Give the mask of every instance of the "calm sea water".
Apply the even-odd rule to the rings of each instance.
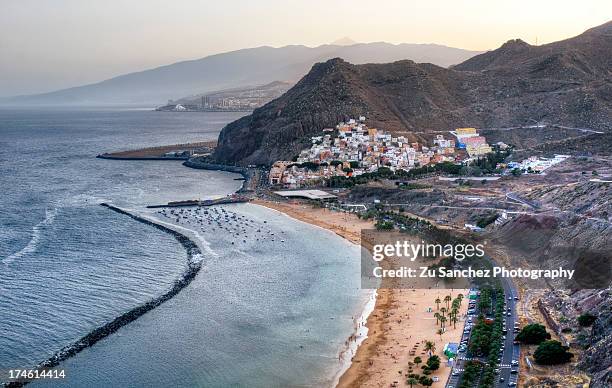
[[[240,185],[233,174],[187,169],[178,162],[111,161],[93,158],[97,153],[137,147],[214,139],[222,126],[239,115],[218,113],[200,114],[160,113],[141,110],[0,110],[0,317],[0,370],[33,366],[118,315],[166,291],[186,267],[186,254],[176,240],[164,233],[98,206],[104,200],[175,224],[177,219],[144,209],[147,204],[193,198],[211,198],[233,192]],[[353,319],[362,309],[365,295],[359,289],[358,249],[331,233],[295,221],[273,211],[250,204],[223,206],[223,215],[231,214],[234,223],[194,223],[191,217],[179,219],[182,226],[194,230],[207,248],[204,268],[187,288],[169,301],[61,365],[67,372],[67,380],[50,385],[65,386],[192,386],[213,387],[236,386],[328,386],[338,366],[337,353],[353,329]]]

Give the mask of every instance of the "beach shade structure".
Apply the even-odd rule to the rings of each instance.
[[[468,295],[468,297],[470,300],[474,300],[478,298],[478,293],[477,291],[473,291],[471,290]]]
[[[456,357],[458,353],[458,344],[456,343],[447,343],[444,348],[443,352],[449,359],[453,358],[457,358]]]

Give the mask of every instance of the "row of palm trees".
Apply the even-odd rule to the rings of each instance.
[[[446,324],[448,322],[453,323],[453,328],[456,328],[456,324],[458,320],[459,310],[461,306],[462,301],[464,297],[460,292],[454,300],[450,295],[446,295],[442,301],[439,297],[435,299],[435,304],[436,302],[438,312],[434,313],[434,317],[436,317],[436,325],[440,324],[440,328],[437,332],[442,338],[442,334],[445,332]],[[444,301],[447,307],[440,307],[440,305]]]

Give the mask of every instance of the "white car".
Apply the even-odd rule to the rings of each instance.
[[[433,382],[438,382],[440,381],[439,377],[435,376],[433,376],[432,379]]]

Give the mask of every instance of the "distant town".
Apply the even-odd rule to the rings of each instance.
[[[156,111],[177,112],[249,112],[259,107],[274,99],[279,97],[291,87],[293,83],[287,82],[276,81],[265,85],[224,90],[205,94],[181,98],[177,100],[169,100],[166,105],[156,108]]]
[[[296,160],[290,161],[276,161],[269,172],[269,185],[287,188],[297,188],[321,184],[333,177],[357,177],[364,174],[378,172],[380,168],[386,168],[391,172],[411,170],[417,168],[445,163],[458,164],[469,164],[494,152],[494,148],[488,144],[486,138],[478,133],[477,128],[459,128],[449,132],[452,138],[446,138],[442,135],[436,135],[431,144],[426,145],[416,142],[411,142],[403,136],[395,136],[380,129],[368,127],[365,123],[366,117],[361,117],[337,124],[335,128],[324,128],[320,136],[311,137],[312,146],[300,152]],[[539,173],[569,157],[565,155],[556,155],[551,159],[532,157],[522,162],[496,163],[496,168],[505,173]],[[509,145],[499,142],[494,145],[496,151],[508,150]]]

